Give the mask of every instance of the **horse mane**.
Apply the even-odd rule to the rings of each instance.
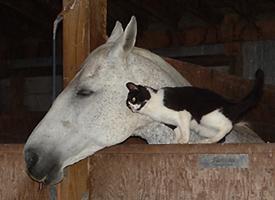
[[[161,57],[156,54],[151,52],[151,51],[141,48],[135,47],[132,52],[134,54],[139,56],[144,57],[154,63],[158,66],[170,76],[171,76],[171,78],[177,82],[177,86],[186,86],[191,85],[177,70],[168,63],[164,61]]]

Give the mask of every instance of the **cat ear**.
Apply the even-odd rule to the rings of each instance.
[[[129,82],[126,84],[126,88],[127,87],[129,91],[136,90],[138,90],[138,86],[131,82]]]
[[[113,49],[112,54],[119,57],[127,57],[127,55],[131,52],[134,47],[136,41],[137,29],[137,24],[136,19],[133,15],[130,21],[125,29],[124,33],[122,34],[116,42],[116,44]]]
[[[111,34],[106,43],[114,42],[118,40],[123,33],[123,29],[121,23],[118,21],[116,21],[115,27],[113,29]]]

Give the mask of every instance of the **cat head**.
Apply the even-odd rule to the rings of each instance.
[[[127,99],[126,104],[131,111],[134,112],[139,112],[150,99],[151,97],[151,95],[148,87],[140,85],[137,85],[131,82],[128,82],[126,85],[129,91]]]

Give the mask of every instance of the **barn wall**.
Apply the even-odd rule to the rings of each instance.
[[[243,64],[243,68],[244,76],[245,78],[254,79],[254,75],[255,71],[259,68],[263,69],[266,75],[265,78],[265,83],[267,84],[271,84],[275,85],[275,61],[274,57],[275,53],[275,42],[274,40],[271,40],[267,41],[255,41],[245,42],[242,44]]]
[[[52,58],[50,57],[42,57],[38,58],[29,58],[12,60],[8,60],[0,64],[5,69],[3,74],[0,74],[0,111],[10,112],[12,110],[37,111],[47,111],[52,103],[52,68],[51,70]],[[57,60],[58,68],[58,72],[56,84],[57,92],[58,93],[62,90],[62,78],[60,70],[61,63],[60,59]],[[11,105],[16,104],[18,105]]]
[[[29,77],[25,78],[24,91],[24,105],[26,110],[31,111],[47,111],[50,107],[52,103],[52,77],[50,76],[42,76],[38,77]],[[56,78],[56,82],[57,94],[61,91],[62,87],[62,83],[63,77],[61,76],[57,76]]]
[[[166,48],[162,49],[158,49],[152,50],[156,53],[162,56],[176,58],[180,58],[181,60],[204,66],[224,72],[229,73],[240,75],[248,79],[254,79],[254,75],[255,71],[259,68],[263,69],[266,75],[265,78],[265,83],[275,85],[275,62],[274,58],[275,52],[275,40],[269,40],[265,41],[257,41],[239,42],[239,52],[233,54],[229,52],[232,47],[228,47],[227,44],[213,44],[185,47]],[[228,56],[222,60],[229,61],[227,65],[209,66],[206,59],[200,62],[202,56],[209,57],[208,60],[216,59],[216,63],[219,63],[221,58],[217,57],[223,55]],[[233,62],[229,62],[231,58]],[[213,57],[214,54],[216,57]]]

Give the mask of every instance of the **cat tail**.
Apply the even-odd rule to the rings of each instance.
[[[231,110],[231,120],[237,122],[240,117],[247,111],[251,108],[257,105],[263,94],[264,78],[264,74],[263,70],[259,69],[258,69],[255,74],[255,80],[254,85],[251,91],[239,102],[233,105],[230,110]]]

